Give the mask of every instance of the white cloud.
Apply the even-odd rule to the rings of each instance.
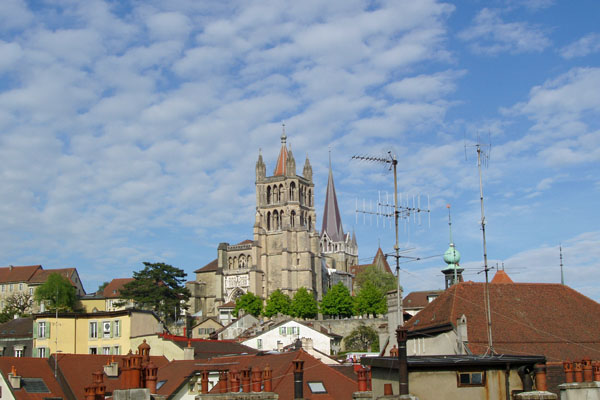
[[[551,43],[544,31],[540,28],[524,22],[504,22],[498,10],[484,8],[475,16],[472,26],[459,33],[459,38],[469,43],[471,50],[477,53],[492,55],[496,55],[504,52],[514,53],[535,52],[540,52],[547,48]]]
[[[0,9],[0,31],[7,31],[9,30],[23,28],[29,25],[33,19],[33,15],[27,7],[25,0],[4,0]]]
[[[418,100],[430,100],[442,97],[452,92],[456,89],[456,80],[460,77],[464,75],[467,71],[446,71],[429,75],[421,75],[405,78],[387,85],[386,90],[395,97],[399,99]]]
[[[600,51],[600,33],[591,33],[586,35],[574,42],[568,45],[563,47],[559,50],[559,54],[566,59],[571,59],[577,57],[583,57]]]

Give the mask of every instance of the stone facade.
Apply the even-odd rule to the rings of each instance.
[[[358,252],[355,237],[347,234],[342,237],[348,244],[331,247],[331,243],[324,240],[315,227],[317,220],[314,202],[314,186],[310,161],[306,158],[301,176],[296,173],[296,163],[291,150],[287,148],[285,130],[281,137],[281,150],[272,176],[266,175],[266,166],[260,153],[256,165],[256,211],[253,229],[253,240],[247,240],[237,244],[222,243],[218,246],[217,259],[196,271],[196,281],[186,284],[192,293],[189,312],[197,315],[201,310],[203,316],[217,315],[218,307],[231,302],[250,291],[265,300],[277,289],[292,297],[301,286],[313,293],[316,299],[320,300],[328,283],[327,264],[331,267],[339,266],[343,272],[348,272],[348,265],[357,262]],[[323,251],[322,242],[328,246]],[[341,221],[337,210],[337,220]]]

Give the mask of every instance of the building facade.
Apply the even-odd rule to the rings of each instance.
[[[291,297],[303,286],[320,301],[330,276],[327,267],[348,274],[349,266],[356,264],[358,257],[358,247],[354,236],[344,235],[330,166],[330,171],[324,216],[323,232],[319,233],[315,228],[317,221],[314,199],[314,188],[312,167],[307,156],[301,175],[297,174],[294,155],[287,145],[287,137],[284,129],[281,139],[281,147],[273,175],[267,176],[267,167],[260,152],[255,166],[256,209],[253,238],[236,244],[222,243],[218,246],[217,259],[196,271],[196,280],[186,284],[192,295],[190,302],[190,313],[197,316],[217,316],[219,307],[232,302],[245,293],[251,292],[266,300],[273,291],[280,290]]]

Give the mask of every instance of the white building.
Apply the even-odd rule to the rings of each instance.
[[[281,351],[285,347],[292,345],[297,339],[312,339],[313,348],[318,351],[326,355],[334,354],[338,352],[341,339],[341,336],[337,335],[323,333],[297,321],[292,320],[288,320],[274,326],[269,330],[242,342],[246,346],[259,350],[270,351]]]

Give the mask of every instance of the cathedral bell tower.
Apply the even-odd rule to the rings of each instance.
[[[281,148],[272,176],[266,176],[266,166],[260,153],[256,165],[256,215],[254,229],[254,240],[258,247],[259,256],[258,265],[264,273],[263,295],[266,299],[277,288],[292,296],[299,287],[306,287],[309,291],[321,294],[321,267],[319,259],[319,237],[315,230],[316,216],[314,205],[314,185],[312,179],[312,169],[307,156],[302,176],[296,174],[296,162],[291,149],[287,144],[287,138],[284,124],[281,139]]]

